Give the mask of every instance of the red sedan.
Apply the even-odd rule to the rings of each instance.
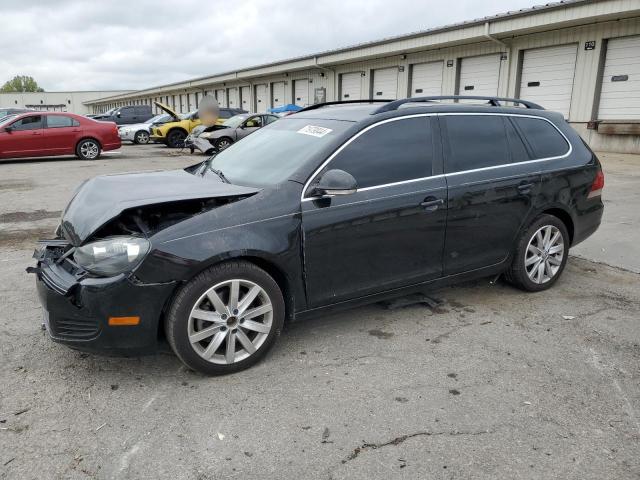
[[[0,159],[11,158],[52,156],[63,155],[76,155],[81,159],[90,160],[97,159],[101,152],[120,148],[121,143],[115,123],[96,121],[86,117],[69,113],[47,112],[26,112],[0,119]]]

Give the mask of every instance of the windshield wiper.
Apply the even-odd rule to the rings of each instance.
[[[221,170],[215,169],[211,167],[209,169],[214,173],[219,176],[219,178],[225,183],[231,184],[229,183],[231,183],[226,177]]]

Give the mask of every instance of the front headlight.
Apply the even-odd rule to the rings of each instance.
[[[215,132],[206,132],[202,133],[198,136],[201,138],[209,139],[213,137],[214,133]]]
[[[126,272],[131,271],[139,264],[148,252],[150,248],[150,242],[144,238],[120,236],[94,242],[88,244],[77,248],[74,253],[74,259],[81,267],[94,274],[106,276],[111,276]]]

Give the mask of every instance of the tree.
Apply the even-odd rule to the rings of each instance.
[[[44,92],[44,89],[38,86],[37,82],[35,81],[33,77],[24,75],[17,75],[12,79],[6,82],[0,89],[0,93],[27,92]]]

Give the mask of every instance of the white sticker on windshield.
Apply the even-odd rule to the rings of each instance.
[[[331,129],[323,127],[310,125],[306,125],[306,126],[297,131],[297,133],[314,136],[319,138],[324,136],[333,131]]]

